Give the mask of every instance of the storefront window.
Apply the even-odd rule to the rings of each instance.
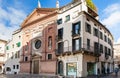
[[[95,75],[94,71],[95,72],[94,66],[96,65],[94,63],[90,62],[88,62],[87,65],[87,69],[88,75]]]
[[[76,76],[77,74],[77,63],[67,63],[67,75],[70,76]]]

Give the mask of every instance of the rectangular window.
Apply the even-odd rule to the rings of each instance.
[[[14,44],[12,44],[12,48],[14,48]]]
[[[13,69],[15,69],[15,65],[13,65]]]
[[[28,51],[29,47],[28,48],[28,44],[24,46],[24,50],[27,51]]]
[[[108,38],[108,44],[112,45],[111,42],[110,38]]]
[[[107,55],[107,47],[105,45],[104,50]]]
[[[18,55],[17,53],[18,58],[20,58],[20,51],[18,51]]]
[[[24,61],[28,61],[28,57],[26,57],[28,56],[24,57]]]
[[[85,29],[86,27],[86,32],[91,33],[91,25],[87,23],[86,22],[86,26]]]
[[[62,24],[62,18],[60,19],[58,19],[57,22],[58,26],[60,24]]]
[[[108,59],[108,51],[106,45],[104,50],[105,52],[105,58]]]
[[[108,55],[111,56],[111,51],[108,47]]]
[[[7,45],[6,50],[9,50],[9,46],[8,47]]]
[[[20,56],[20,51],[16,51],[15,56],[15,58],[19,58]]]
[[[19,69],[19,65],[16,65],[16,68]]]
[[[17,58],[17,51],[15,54],[15,58]]]
[[[66,18],[65,22],[71,21],[70,20],[70,15],[67,15]]]
[[[94,28],[94,36],[98,37],[98,29]]]
[[[11,59],[13,59],[14,55],[13,51],[12,54]]]
[[[104,33],[100,32],[100,39],[103,39],[103,34]]]
[[[104,45],[100,44],[100,53],[103,53],[103,46]]]
[[[20,47],[21,45],[21,43],[19,42],[15,44],[18,46],[16,47]]]
[[[73,39],[72,43],[73,51],[79,51],[81,47],[81,38],[76,38],[78,39]]]
[[[107,42],[107,37],[108,36],[104,35],[104,41]]]
[[[80,34],[80,30],[81,26],[80,28],[80,22],[76,22],[78,23],[74,23],[72,26],[72,30],[73,30],[72,34],[75,35]]]
[[[90,47],[90,39],[87,39],[87,48],[89,51]]]
[[[58,29],[58,40],[63,39],[63,28],[59,28],[61,29]]]
[[[95,53],[99,53],[99,46],[98,42],[94,42],[94,51]]]
[[[9,59],[9,53],[7,53],[7,59]]]
[[[52,54],[48,54],[48,60],[51,60],[52,58]]]
[[[108,53],[107,52],[107,47],[106,46],[104,47],[105,57],[106,57]]]
[[[63,49],[64,45],[63,42],[59,42],[61,43],[58,43],[58,54],[59,54],[63,53]]]
[[[110,39],[108,37],[108,44],[110,44]]]

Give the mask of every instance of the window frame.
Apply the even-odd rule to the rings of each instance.
[[[85,26],[86,25],[85,27],[86,29],[86,33],[87,32],[91,34],[91,25],[90,24],[86,22]]]
[[[66,15],[68,16],[65,16],[65,22],[71,21],[70,20],[70,15]]]

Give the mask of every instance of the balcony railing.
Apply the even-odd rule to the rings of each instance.
[[[62,41],[63,40],[63,36],[57,36],[57,41]]]
[[[81,47],[78,45],[77,47],[75,47],[74,48],[72,46],[69,46],[69,47],[65,47],[63,49],[58,49],[56,50],[56,55],[62,55],[62,54],[64,55],[64,54],[71,54],[72,53],[72,54],[80,53],[81,52],[84,51],[85,54],[90,54],[95,56],[100,56],[100,53],[99,50],[97,52],[96,51],[94,51],[94,46],[88,46],[86,44],[83,44],[83,47]],[[79,46],[79,47],[78,46]]]
[[[77,34],[73,33],[72,32],[72,37],[75,38],[76,37],[80,37],[80,33]]]

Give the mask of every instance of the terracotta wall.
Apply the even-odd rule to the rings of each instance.
[[[55,45],[56,47],[55,42],[56,32],[55,34],[56,30],[56,24],[55,22],[57,18],[57,15],[55,14],[50,14],[52,15],[48,15],[47,17],[40,20],[39,19],[36,21],[32,22],[31,23],[27,25],[27,24],[26,22],[25,26],[21,26],[25,28],[22,28],[23,33],[22,38],[23,38],[22,41],[23,45],[22,43],[23,49],[21,50],[23,50],[21,54],[21,59],[20,64],[21,68],[20,69],[21,73],[27,72],[28,74],[30,71],[30,61],[27,62],[27,65],[23,58],[26,56],[30,58],[27,59],[30,60],[31,56],[31,52],[33,51],[31,45],[32,47],[31,43],[32,39],[34,39],[33,35],[34,35],[33,31],[34,32],[38,31],[36,32],[41,33],[41,31],[43,35],[42,40],[42,44],[43,42],[42,47],[42,58],[40,59],[48,61],[46,60],[47,58],[47,54],[49,53],[53,54],[52,57],[53,55],[53,59],[51,60],[56,59],[55,52]],[[52,36],[52,44],[53,48],[50,50],[47,49],[49,48],[45,45],[49,45],[47,43],[48,40],[47,40],[49,36]],[[42,18],[38,15],[35,14],[37,13],[33,13],[33,15],[28,19],[27,18],[27,22],[31,22],[29,20],[30,19],[34,20],[35,16],[37,19],[38,17]],[[29,46],[29,50],[27,51],[25,51],[25,46],[27,45]],[[52,27],[52,30],[51,28],[49,32],[49,27]],[[27,69],[24,69],[24,67],[27,67]],[[50,24],[52,22],[55,24]],[[44,64],[43,67],[44,69]],[[52,70],[51,72],[53,72]],[[48,62],[49,64],[49,61]]]
[[[42,62],[41,63],[41,72],[40,73],[52,74],[56,74],[56,61],[44,61]]]
[[[30,66],[29,62],[24,62],[26,63],[21,63],[20,68],[20,70],[21,68],[20,73],[30,73]]]

